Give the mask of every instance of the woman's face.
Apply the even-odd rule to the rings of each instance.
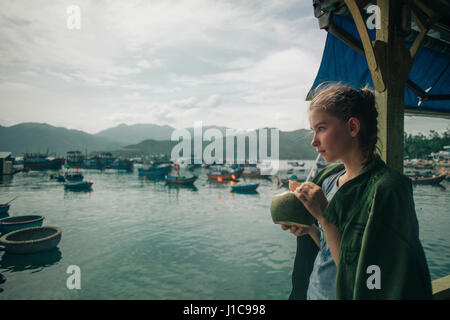
[[[348,130],[347,124],[334,116],[317,108],[310,111],[309,116],[309,120],[311,128],[314,132],[314,136],[311,145],[316,148],[317,152],[321,154],[326,161],[329,162],[340,160],[350,151],[353,145],[353,139]]]

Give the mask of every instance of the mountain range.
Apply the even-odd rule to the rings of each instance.
[[[104,130],[95,134],[90,134],[82,131],[53,126],[43,123],[21,123],[8,127],[0,126],[0,151],[12,152],[14,156],[21,156],[27,152],[38,152],[64,156],[67,151],[78,150],[87,153],[97,151],[107,151],[124,156],[135,156],[145,154],[166,154],[170,156],[171,150],[180,142],[171,140],[172,133],[177,129],[166,125],[162,126],[151,124],[139,124],[131,125],[121,124],[115,127]],[[279,131],[279,159],[313,159],[315,155],[314,148],[310,145],[311,137],[311,130],[300,129],[293,131]],[[202,135],[209,129],[217,129],[225,137],[228,127],[206,126],[202,128]],[[194,128],[187,128],[188,136],[194,139]],[[268,151],[270,155],[270,129],[266,128],[268,132]],[[203,141],[203,149],[211,143],[211,141]],[[237,155],[237,141],[234,147],[234,154]],[[222,142],[226,154],[225,138]],[[247,155],[249,143],[247,141],[246,146]],[[191,145],[193,149],[194,144],[193,139]]]

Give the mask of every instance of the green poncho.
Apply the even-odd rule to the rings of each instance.
[[[389,168],[378,157],[363,169],[358,176],[344,184],[336,193],[323,214],[326,219],[338,227],[342,233],[341,245],[336,278],[336,299],[432,299],[431,281],[425,255],[419,239],[419,230],[414,205],[411,182],[408,178]],[[310,237],[303,236],[297,238],[297,250],[292,278],[293,287],[290,299],[305,299],[310,275],[318,249]],[[312,181],[320,186],[326,177],[343,169],[343,164],[328,166]],[[373,277],[375,273],[373,265],[379,269],[379,288],[373,288]]]

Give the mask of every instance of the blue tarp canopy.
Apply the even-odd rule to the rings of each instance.
[[[447,42],[427,37],[427,39],[419,49],[414,60],[408,79],[409,86],[405,89],[404,101],[405,105],[405,114],[409,111],[416,113],[437,113],[450,115],[450,73],[450,46]],[[324,82],[340,82],[355,88],[362,88],[367,84],[373,89],[373,84],[370,71],[365,56],[361,54],[362,46],[359,53],[353,48],[339,39],[330,32],[328,32],[327,38],[319,71],[314,82],[312,91],[320,84]],[[332,14],[331,19],[333,24],[344,30],[356,40],[361,41],[354,20],[348,17]],[[409,48],[416,35],[412,34],[406,42],[406,47]],[[376,37],[376,29],[368,30],[372,42]],[[426,95],[419,99],[420,91]],[[311,99],[311,90],[307,97]],[[412,91],[412,87],[418,89]]]

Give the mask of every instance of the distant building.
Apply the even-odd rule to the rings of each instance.
[[[0,175],[10,175],[14,174],[14,170],[13,165],[14,159],[12,156],[11,152],[0,152]]]
[[[435,153],[431,153],[433,160],[438,161],[450,161],[450,146],[445,146],[444,145],[443,150],[440,151]]]

